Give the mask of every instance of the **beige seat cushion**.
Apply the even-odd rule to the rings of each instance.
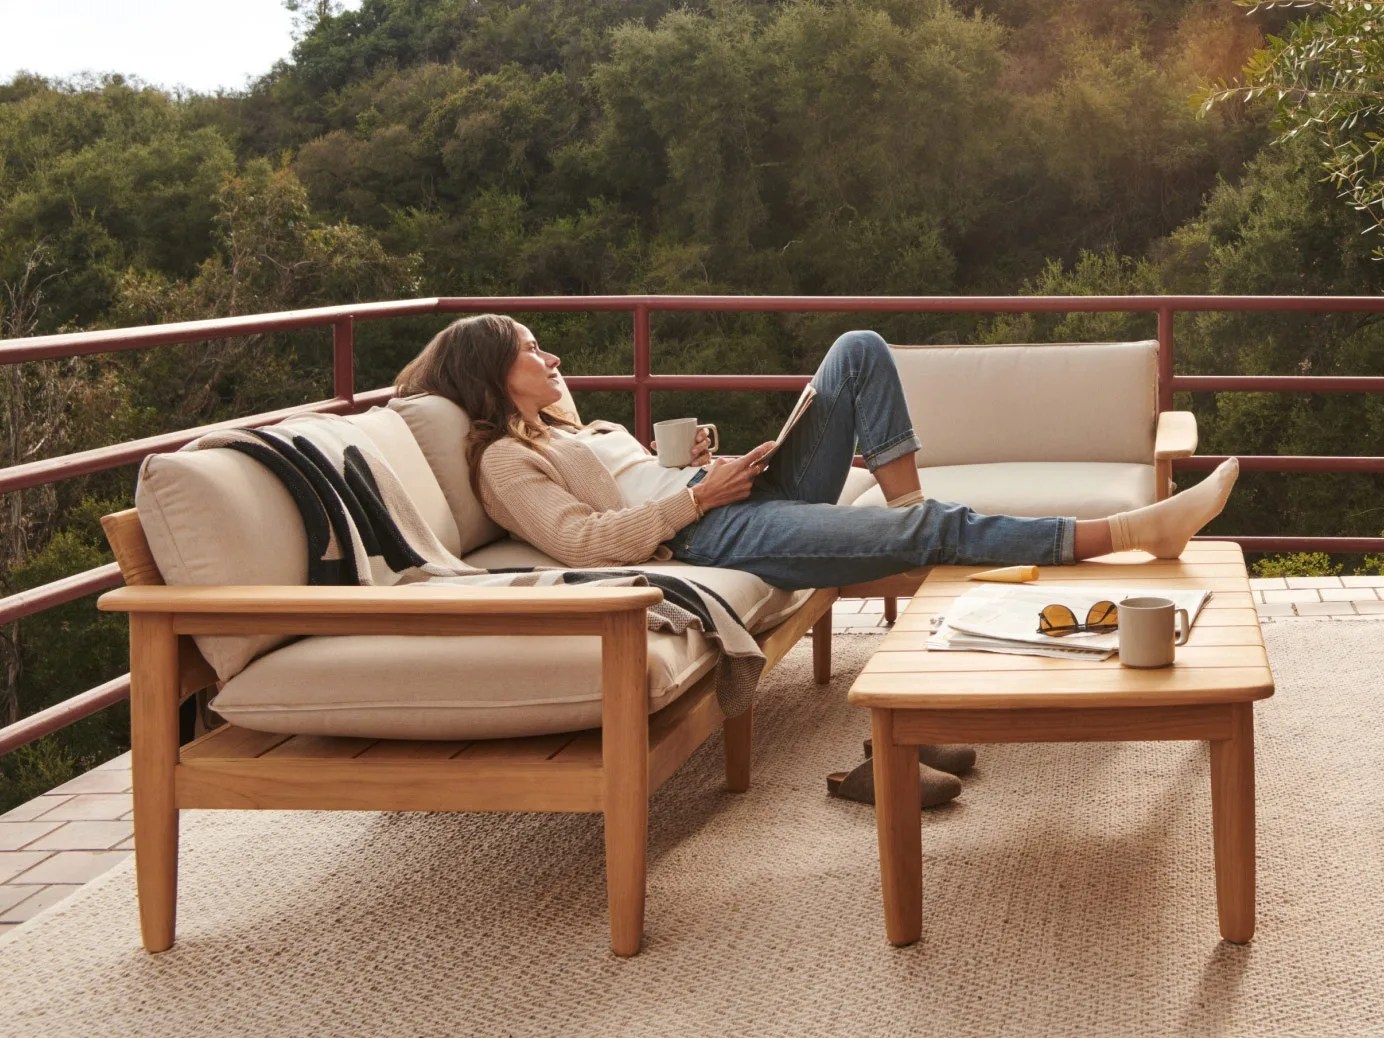
[[[1095,519],[1152,503],[1155,485],[1154,466],[1105,463],[1051,463],[1013,462],[981,465],[948,466],[923,469],[919,474],[924,494],[931,499],[964,504],[978,512],[1029,517],[1073,516],[1079,519]],[[884,496],[877,484],[854,500],[854,506],[884,506]]]
[[[1157,408],[1157,342],[978,346],[892,346],[914,428],[923,444],[916,460],[920,468],[980,464],[1001,461],[1101,462],[1151,464]]]
[[[304,585],[307,579],[307,546],[301,515],[281,481],[256,460],[229,448],[150,455],[141,466],[135,501],[150,549],[166,583],[174,585]],[[342,420],[316,415],[313,420],[334,420],[351,440],[385,458],[424,517],[445,545],[460,542],[450,508],[404,419],[394,411],[380,408]],[[222,681],[234,676],[253,658],[285,640],[281,635],[196,637],[196,644]]]
[[[589,637],[307,637],[258,659],[224,686],[212,705],[224,718],[242,727],[275,732],[384,738],[449,739],[517,737],[598,727],[602,718],[600,640]],[[651,632],[648,643],[649,708],[651,713],[671,703],[714,666],[719,651],[699,633],[690,631],[686,637]],[[753,629],[762,629],[796,609],[810,592],[779,592],[751,575],[729,570],[663,564],[638,568],[686,575],[720,594]],[[471,564],[492,566],[540,564],[545,557],[529,546],[505,540],[466,557]]]

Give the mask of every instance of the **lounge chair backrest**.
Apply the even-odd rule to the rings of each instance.
[[[1148,463],[1152,456],[1157,406],[1157,341],[1138,342],[975,346],[892,346],[911,417],[923,446],[917,460],[920,467],[1027,461]]]

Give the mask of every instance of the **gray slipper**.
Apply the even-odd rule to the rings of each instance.
[[[848,773],[842,771],[826,776],[829,795],[871,805],[875,804],[875,785],[872,759],[868,759]],[[955,776],[924,766],[920,766],[921,807],[925,809],[946,803],[956,798],[961,791],[961,783]]]
[[[976,761],[976,752],[972,747],[961,745],[925,745],[919,745],[919,755],[920,763],[931,768],[958,776],[964,774],[973,768]],[[864,751],[867,759],[871,757],[873,752],[872,739],[868,738],[864,740]]]

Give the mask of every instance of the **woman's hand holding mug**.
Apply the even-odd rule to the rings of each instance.
[[[698,424],[695,418],[682,418],[655,423],[653,447],[661,466],[677,468],[699,466],[709,462],[711,454],[720,446],[715,424]]]
[[[707,426],[702,426],[698,428],[696,437],[691,450],[690,460],[687,467],[704,467],[712,462],[714,453],[717,447],[713,442]],[[654,439],[651,443],[651,448],[656,454],[658,449],[658,441]]]

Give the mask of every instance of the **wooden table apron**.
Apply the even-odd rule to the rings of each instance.
[[[1253,702],[1273,694],[1273,683],[1240,548],[1232,543],[1194,542],[1179,560],[1161,561],[1137,551],[1043,571],[1038,584],[1070,585],[1099,584],[1145,589],[1207,589],[1213,592],[1172,667],[1138,671],[1107,661],[1067,660],[976,652],[928,652],[925,645],[933,621],[955,597],[979,585],[966,578],[984,567],[935,567],[854,684],[848,701],[871,709],[875,754],[876,806],[887,935],[896,946],[915,942],[921,934],[921,827],[916,747],[920,743],[1207,740],[1211,749],[1212,824],[1220,932],[1228,940],[1243,944],[1253,936],[1255,919]]]

